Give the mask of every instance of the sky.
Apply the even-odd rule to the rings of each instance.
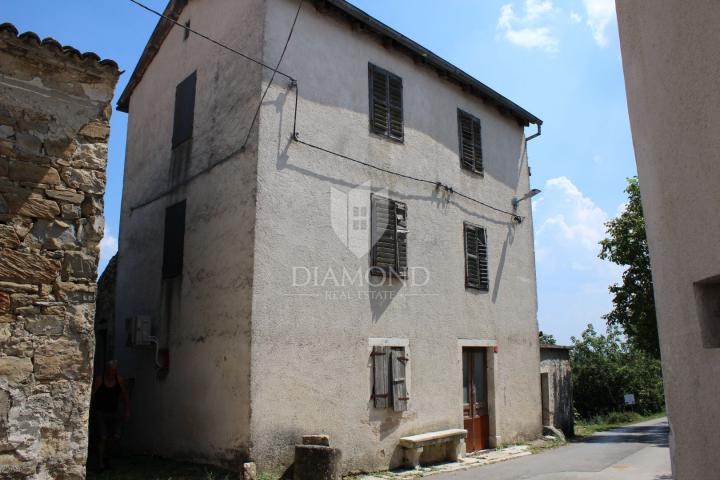
[[[604,236],[604,223],[621,212],[625,201],[626,178],[636,174],[628,117],[615,13],[614,0],[351,0],[355,5],[454,64],[544,120],[542,136],[531,141],[528,147],[532,186],[544,191],[533,199],[540,329],[555,336],[562,343],[568,343],[571,336],[578,336],[589,322],[604,331],[602,315],[613,308],[607,286],[620,280],[621,268],[598,259],[599,242]],[[127,0],[0,0],[0,22],[10,21],[21,31],[32,30],[42,38],[49,36],[83,51],[93,51],[105,58],[113,58],[124,72],[115,91],[118,99],[158,19]],[[101,272],[117,248],[127,115],[115,110],[111,120],[106,204],[106,234],[101,246]],[[166,0],[144,0],[146,4],[162,11]]]

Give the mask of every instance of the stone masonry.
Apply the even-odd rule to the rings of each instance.
[[[92,53],[81,53],[50,38],[41,41],[32,31],[20,35],[12,24],[1,24],[0,29],[0,478],[84,479],[87,450],[88,414],[92,379],[94,295],[99,246],[103,233],[103,203],[111,97],[119,74],[117,65]]]

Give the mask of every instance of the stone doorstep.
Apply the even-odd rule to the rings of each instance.
[[[466,470],[482,466],[501,462],[533,454],[527,445],[519,445],[496,450],[489,450],[467,455],[458,462],[446,462],[422,467],[416,470],[406,469],[354,477],[354,480],[382,480],[424,477],[439,473],[445,473]]]

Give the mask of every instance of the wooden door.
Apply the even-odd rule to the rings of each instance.
[[[489,416],[487,396],[487,356],[485,348],[463,348],[463,400],[464,428],[469,432],[466,441],[466,451],[471,452],[484,449],[489,447]]]

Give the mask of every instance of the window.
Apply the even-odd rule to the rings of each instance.
[[[375,195],[372,195],[372,265],[371,274],[393,274],[405,279],[407,275],[407,206],[403,203]]]
[[[370,128],[372,132],[397,140],[403,141],[403,116],[402,79],[397,76],[374,65],[369,64]]]
[[[478,173],[483,173],[482,145],[481,138],[481,124],[479,119],[459,109],[458,110],[458,123],[459,145],[459,151],[462,168]]]
[[[194,72],[178,85],[177,84],[175,96],[175,105],[172,144],[173,149],[188,140],[192,138],[196,87],[196,72]]]
[[[409,398],[406,379],[406,365],[409,360],[404,347],[376,346],[372,349],[373,379],[373,391],[372,395],[375,408],[387,408],[392,407],[394,411],[406,411]]]
[[[182,275],[184,249],[185,219],[186,202],[183,201],[166,208],[165,217],[165,221],[163,255],[163,264],[162,268],[163,278],[172,278]]]
[[[487,250],[486,229],[465,222],[464,227],[465,257],[466,271],[466,287],[484,291],[489,291],[488,255]]]
[[[715,276],[696,283],[694,285],[695,295],[700,323],[703,348],[720,348],[720,276]]]

